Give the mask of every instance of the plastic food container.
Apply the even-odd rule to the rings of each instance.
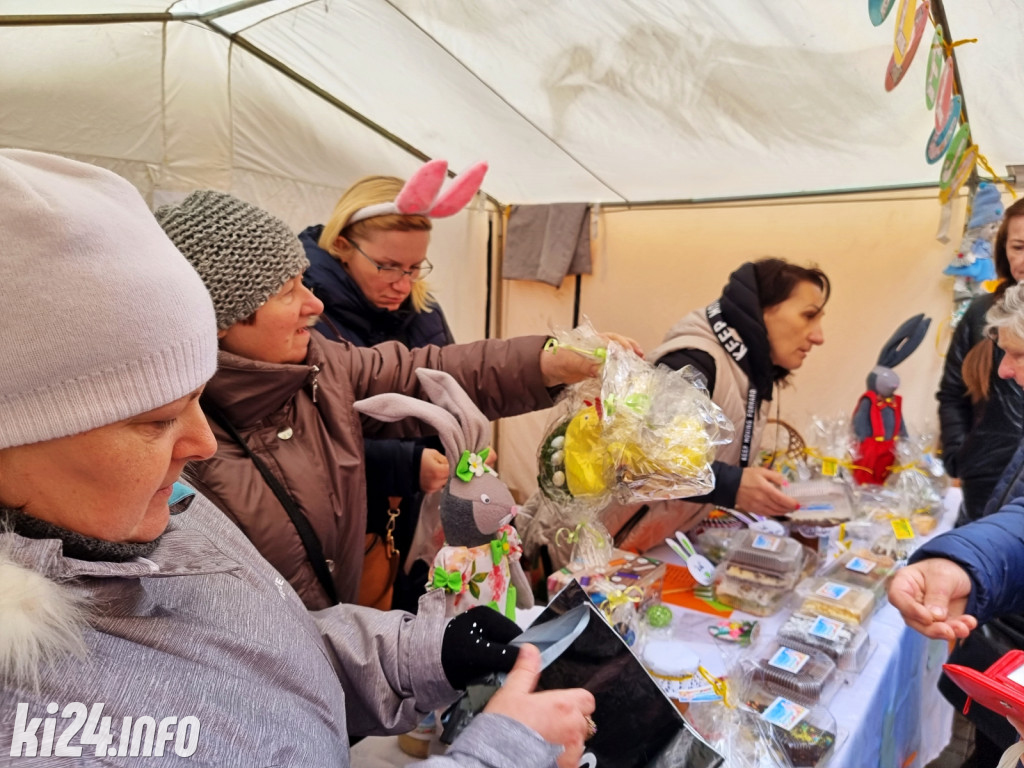
[[[862,627],[823,616],[798,612],[789,616],[777,633],[778,643],[800,650],[812,650],[824,653],[835,662],[838,668],[845,671],[858,672],[863,669],[872,650],[872,646],[868,632]]]
[[[835,692],[839,684],[835,662],[824,653],[810,649],[796,649],[784,644],[772,643],[765,655],[756,662],[752,675],[753,681],[766,690],[778,696],[782,696],[808,706],[827,703]]]
[[[741,567],[746,566],[757,572],[774,574],[784,581],[794,574],[798,574],[803,564],[803,549],[799,542],[790,538],[770,535],[747,529],[738,533],[730,544],[731,550],[726,560],[727,564]]]
[[[715,581],[715,598],[726,605],[759,616],[770,616],[782,608],[802,574],[806,549],[793,539],[765,534],[750,530],[745,530],[736,534],[730,543],[731,549],[729,556],[717,567]]]
[[[877,605],[876,596],[873,590],[821,577],[817,577],[800,582],[795,592],[802,602],[798,612],[808,614],[819,615],[849,623],[861,625],[867,622]]]
[[[733,608],[761,617],[771,616],[780,610],[786,603],[792,592],[791,586],[774,586],[766,584],[760,584],[744,578],[735,578],[727,574],[720,565],[714,584],[714,595],[716,600]]]
[[[852,494],[849,486],[838,480],[819,479],[815,480],[793,482],[783,489],[784,493],[800,503],[800,508],[786,515],[794,527],[819,529],[836,526],[851,519],[853,511]]]
[[[794,768],[824,768],[833,753],[837,737],[836,720],[824,706],[807,706],[783,697],[777,696],[754,685],[747,693],[744,703],[748,708],[757,713],[768,728],[773,740]]]
[[[820,575],[824,578],[871,589],[879,599],[885,592],[889,581],[895,570],[895,561],[888,556],[874,553],[865,548],[850,549],[827,566]]]

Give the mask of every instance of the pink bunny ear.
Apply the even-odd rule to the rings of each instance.
[[[479,189],[489,166],[486,162],[479,162],[455,178],[444,192],[431,207],[427,215],[433,218],[439,218],[451,216],[460,211],[465,207]]]
[[[407,215],[421,214],[426,215],[436,200],[446,175],[448,165],[446,160],[436,159],[426,163],[409,178],[397,196],[394,202],[399,213]]]

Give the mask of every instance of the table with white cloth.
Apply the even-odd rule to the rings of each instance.
[[[953,708],[936,689],[942,665],[949,653],[946,642],[928,639],[905,625],[898,612],[887,603],[872,618],[867,628],[874,646],[865,668],[840,688],[828,706],[838,725],[837,746],[827,768],[921,768],[938,755],[950,740]],[[723,674],[729,661],[721,657],[722,646],[711,641],[705,627],[718,620],[712,616],[672,606],[675,627],[683,639],[694,638],[703,663],[713,674]],[[394,736],[365,739],[353,748],[353,764],[365,768],[390,768],[416,762],[398,749]],[[785,610],[765,619],[734,610],[733,618],[757,620],[762,626],[759,643],[772,638],[790,611]],[[961,491],[952,488],[945,496],[943,512],[933,535],[952,527],[960,504]],[[647,554],[678,565],[680,559],[663,545]],[[540,606],[517,616],[522,626],[528,626],[541,610]],[[435,737],[432,753],[442,752],[444,747]]]
[[[864,669],[858,673],[846,673],[850,681],[841,686],[827,706],[838,725],[837,746],[827,768],[917,768],[925,765],[937,756],[949,742],[954,709],[938,692],[937,683],[949,651],[946,641],[931,640],[906,626],[897,610],[887,603],[872,617],[867,629],[874,647]],[[721,658],[721,646],[710,640],[706,627],[718,620],[712,616],[672,606],[675,615],[674,626],[681,639],[698,638],[696,648],[707,668],[714,674],[723,674],[728,661]],[[758,621],[760,625],[759,647],[771,640],[792,609],[785,609],[765,619],[736,610],[732,615],[733,619]],[[950,489],[945,496],[943,512],[932,536],[952,528],[962,498],[959,489]],[[664,545],[647,554],[677,565],[681,560]]]

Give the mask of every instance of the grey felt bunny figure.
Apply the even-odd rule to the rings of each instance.
[[[489,605],[513,620],[516,606],[526,608],[533,606],[532,590],[520,563],[522,549],[518,535],[510,523],[518,509],[509,489],[485,463],[490,450],[491,426],[488,420],[454,379],[443,371],[422,368],[415,370],[423,391],[430,402],[400,394],[381,394],[356,402],[354,409],[378,420],[392,422],[414,417],[435,428],[446,452],[452,472],[440,498],[440,515],[446,544],[436,555],[427,587],[443,589],[448,593],[448,615],[461,613],[477,605]]]
[[[867,377],[867,390],[859,399],[853,418],[853,427],[859,442],[854,478],[859,483],[882,484],[895,461],[895,440],[908,434],[902,419],[901,397],[895,394],[901,380],[893,369],[915,351],[927,332],[931,319],[919,314],[904,322],[892,335],[883,347],[876,364]]]

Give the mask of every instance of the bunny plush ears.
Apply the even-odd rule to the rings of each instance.
[[[451,375],[445,372],[431,369],[420,368],[415,371],[424,393],[430,402],[395,393],[380,394],[354,402],[354,410],[382,421],[393,422],[412,417],[427,423],[435,429],[453,466],[457,464],[455,474],[468,481],[467,472],[478,476],[485,472],[494,473],[482,463],[488,454],[491,436],[490,422]]]
[[[925,317],[923,313],[914,316],[903,323],[894,333],[885,344],[878,358],[877,365],[892,368],[902,362],[914,352],[926,334],[930,323],[930,318]]]
[[[451,216],[463,209],[479,189],[489,166],[484,162],[477,163],[461,174],[454,178],[442,194],[441,189],[446,177],[448,162],[438,159],[428,162],[414,173],[405,184],[393,202],[374,204],[358,210],[349,218],[347,224],[378,216],[394,214],[426,216],[432,218],[441,218]]]

